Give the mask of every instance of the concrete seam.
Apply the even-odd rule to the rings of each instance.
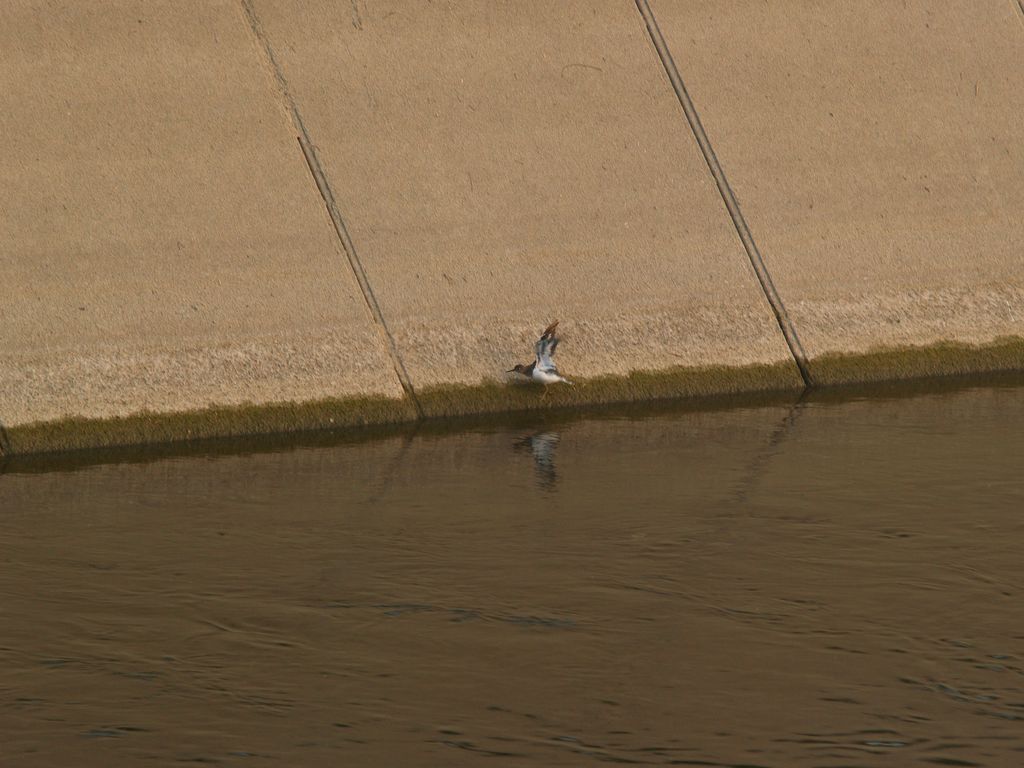
[[[419,418],[424,418],[424,412],[400,355],[394,338],[388,327],[367,275],[336,202],[334,195],[295,100],[291,93],[281,68],[250,0],[240,0],[251,29],[266,54],[275,78],[290,113],[293,124],[300,134],[297,138],[308,168],[323,200],[335,230],[366,303],[375,322],[381,331],[396,374],[403,389],[411,401]]]
[[[297,137],[307,164],[326,206],[365,300],[375,321],[382,331],[395,371],[404,390],[412,402],[419,418],[424,418],[424,412],[416,394],[410,378],[399,353],[396,343],[387,325],[362,264],[358,257],[337,206],[331,189],[307,134]]]
[[[813,386],[807,359],[794,326],[769,273],[732,189],[700,120],[699,116],[677,68],[647,0],[634,0],[647,28],[650,37],[711,173],[714,179],[767,300],[772,310],[806,386]]]

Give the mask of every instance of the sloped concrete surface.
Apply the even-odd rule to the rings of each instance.
[[[657,19],[809,356],[948,341],[984,344],[1002,336],[1024,335],[1024,118],[1024,25],[1013,2],[960,0],[942,3],[876,0],[761,3],[702,1],[681,3],[652,0]]]
[[[628,0],[517,1],[213,0],[209,2],[9,0],[0,4],[0,421],[0,452],[9,441],[3,428],[29,430],[44,443],[51,424],[132,417],[103,433],[145,439],[148,413],[193,415],[218,434],[222,417],[246,430],[277,429],[294,414],[317,427],[321,416],[349,419],[346,402],[366,405],[350,422],[416,417],[396,372],[403,367],[427,415],[799,385],[796,367],[636,4]],[[1024,366],[1024,68],[1024,11],[1016,0],[740,2],[736,0],[649,1],[655,18],[819,383]],[[563,322],[559,364],[569,377],[602,381],[539,400],[537,392],[501,387],[505,369],[530,360],[537,333],[556,317]],[[308,136],[306,152],[336,202],[354,249],[346,254],[298,141],[300,119]]]
[[[415,387],[494,380],[515,362],[528,362],[537,333],[550,321],[560,317],[565,339],[558,356],[567,375],[588,376],[683,365],[774,363],[790,356],[667,82],[634,6],[624,2],[506,3],[474,2],[293,2],[254,0],[254,7],[313,140],[384,315]]]
[[[70,416],[108,417],[138,412],[189,410],[212,404],[259,403],[361,395],[402,395],[397,378],[333,231],[262,56],[235,2],[172,3],[149,0],[90,3],[13,0],[0,4],[0,131],[6,147],[0,158],[0,422],[9,426]]]

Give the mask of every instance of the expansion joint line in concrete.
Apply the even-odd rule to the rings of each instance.
[[[383,316],[382,312],[337,206],[331,189],[307,134],[303,131],[298,140],[310,171],[326,206],[360,288],[373,317],[383,333],[387,348],[401,385],[413,404],[419,417],[423,419],[424,413],[406,369],[398,351],[397,346]]]
[[[736,198],[713,149],[691,98],[684,84],[647,0],[635,0],[635,4],[643,18],[649,34],[692,131],[709,168],[768,302],[772,310],[806,386],[813,386],[806,356],[795,329],[769,273]]]
[[[264,51],[289,111],[294,125],[299,134],[298,141],[309,170],[326,207],[336,233],[342,245],[350,266],[373,318],[381,331],[396,374],[403,389],[413,405],[419,418],[424,418],[424,412],[382,312],[366,273],[336,202],[334,195],[307,129],[268,39],[250,0],[240,0],[251,29]]]

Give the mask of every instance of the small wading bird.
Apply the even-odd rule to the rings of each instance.
[[[546,385],[560,382],[568,384],[572,383],[560,375],[552,359],[560,339],[554,335],[559,322],[557,320],[546,328],[541,336],[535,344],[535,360],[527,365],[518,364],[508,371]]]

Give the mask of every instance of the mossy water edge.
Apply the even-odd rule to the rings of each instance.
[[[421,420],[410,398],[373,397],[333,398],[311,401],[207,407],[190,411],[163,413],[147,412],[108,418],[71,417],[6,427],[1,452],[9,456],[100,448],[196,441],[209,439],[335,430],[353,431],[378,426],[409,424]],[[804,386],[794,363],[784,362],[738,366],[675,367],[658,371],[639,371],[580,380],[570,387],[550,387],[494,381],[471,385],[448,385],[424,388],[416,393],[419,406],[427,422],[476,416],[574,410],[591,407],[774,392],[799,391]],[[1024,337],[1005,337],[981,346],[948,341],[930,345],[875,349],[860,353],[829,353],[812,358],[809,365],[817,389],[836,389],[873,382],[920,380],[1024,370]]]
[[[214,438],[363,427],[406,422],[415,419],[415,410],[409,400],[387,397],[361,397],[357,398],[329,398],[312,401],[214,406],[187,411],[161,413],[145,411],[130,415],[105,418],[70,417],[57,420],[38,422],[6,428],[10,455],[202,440]]]
[[[163,413],[147,412],[108,418],[71,417],[8,427],[8,456],[41,453],[308,431],[356,429],[377,425],[409,423],[419,420],[415,406],[409,398],[370,397],[329,399],[306,402],[214,406],[188,411]],[[768,365],[687,367],[582,380],[571,387],[543,387],[538,385],[485,382],[475,385],[454,385],[426,388],[416,395],[426,420],[490,414],[516,413],[742,393],[799,389],[800,381],[795,366],[782,362]]]
[[[521,383],[487,382],[476,385],[449,385],[425,388],[416,394],[422,409],[427,418],[443,418],[492,413],[504,413],[655,401],[765,391],[796,390],[803,386],[795,363],[784,362],[738,366],[675,367],[656,371],[634,371],[625,375],[611,375],[576,380],[572,386],[544,386],[529,382]]]
[[[855,353],[831,352],[814,357],[808,363],[815,386],[831,386],[874,382],[932,378],[1024,370],[1024,336],[1006,336],[985,344],[972,344],[948,341],[927,345],[910,345],[895,347],[881,347]]]

